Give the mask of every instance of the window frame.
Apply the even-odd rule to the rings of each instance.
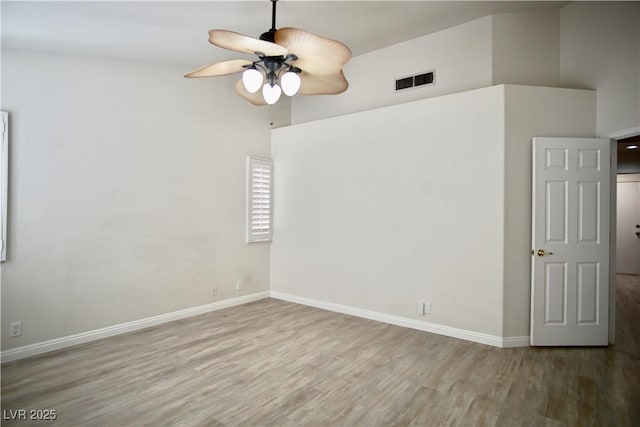
[[[0,128],[2,132],[2,140],[0,150],[0,246],[0,262],[7,261],[7,225],[8,203],[8,181],[9,177],[8,173],[9,141],[9,127],[8,112],[0,111]]]

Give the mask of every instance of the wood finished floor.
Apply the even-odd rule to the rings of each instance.
[[[640,358],[640,276],[636,275],[622,275],[618,274],[616,279],[617,283],[616,288],[616,351],[626,353],[637,359]]]
[[[530,348],[500,349],[275,300],[269,299],[2,365],[2,411],[21,409],[57,409],[57,421],[22,422],[3,420],[2,425],[119,426],[318,426],[555,425],[608,425],[640,426],[640,356],[626,348]],[[636,290],[640,289],[640,280],[635,279]]]

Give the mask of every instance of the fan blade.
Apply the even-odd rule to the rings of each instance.
[[[255,93],[251,93],[247,91],[244,87],[242,80],[238,80],[235,85],[236,93],[247,100],[252,104],[258,106],[263,106],[268,105],[264,99],[262,95],[262,91],[260,90]]]
[[[298,56],[298,60],[293,62],[294,65],[311,74],[319,74],[330,75],[338,73],[342,68],[344,64],[350,60],[352,54],[349,48],[338,41],[312,34],[298,28],[287,27],[276,31],[275,36],[275,42],[287,48],[289,52]]]
[[[288,52],[287,48],[283,46],[251,37],[235,32],[224,30],[209,30],[209,42],[219,47],[235,51],[253,54],[260,52],[267,56],[286,56]]]
[[[301,86],[297,94],[304,95],[338,94],[347,90],[349,84],[342,71],[332,75],[325,75],[311,74],[304,71],[301,74]]]
[[[223,61],[203,66],[185,75],[185,77],[192,78],[226,75],[244,71],[244,66],[252,64],[250,60],[238,59],[236,60],[231,60]]]

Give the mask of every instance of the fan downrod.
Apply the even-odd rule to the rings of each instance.
[[[274,43],[275,41],[275,32],[277,31],[276,26],[276,4],[278,0],[270,0],[272,3],[272,20],[271,29],[270,29],[266,32],[262,33],[259,38],[260,38],[260,40],[266,41]]]

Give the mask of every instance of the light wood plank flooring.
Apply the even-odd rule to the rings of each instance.
[[[617,283],[616,290],[616,351],[626,353],[637,359],[640,358],[640,276],[636,275],[624,275],[618,274],[616,279]]]
[[[2,425],[119,426],[330,426],[531,425],[640,425],[640,361],[637,355],[608,348],[532,348],[500,349],[275,300],[269,299],[2,365],[2,409],[56,409],[59,418],[54,422],[23,422],[4,420]]]

